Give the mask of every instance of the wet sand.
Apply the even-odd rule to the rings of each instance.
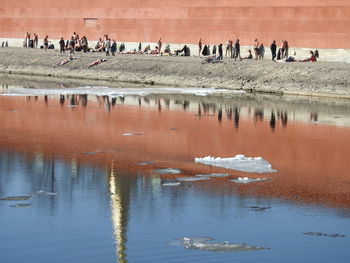
[[[43,97],[0,97],[0,121],[2,125],[0,136],[0,145],[2,149],[23,153],[32,159],[37,153],[48,159],[54,158],[77,164],[83,163],[124,172],[158,176],[169,179],[209,173],[229,173],[229,177],[212,179],[208,182],[197,182],[201,187],[210,191],[222,191],[226,194],[238,194],[242,196],[254,196],[266,198],[280,198],[300,202],[329,206],[350,207],[349,186],[350,178],[348,172],[350,167],[348,163],[350,134],[348,128],[341,129],[336,126],[309,124],[290,120],[287,125],[277,118],[274,129],[270,129],[269,120],[251,119],[241,115],[238,128],[234,126],[234,120],[228,118],[224,115],[221,122],[214,116],[209,115],[197,116],[196,111],[179,111],[145,105],[140,106],[116,105],[106,112],[105,103],[101,98],[100,102],[89,102],[86,107],[69,107],[68,100],[62,107],[56,99],[45,101]],[[260,156],[269,161],[278,172],[270,174],[250,174],[202,165],[194,163],[194,158],[208,156],[232,157],[236,154],[244,154],[248,156]],[[271,181],[242,185],[236,185],[228,180],[243,176],[267,178]],[[183,172],[179,175],[161,175],[154,173],[155,168],[179,168]],[[136,132],[143,135],[122,136],[127,132]],[[152,161],[150,165],[138,165],[137,162]],[[215,139],[215,134],[220,134],[220,139]]]
[[[45,76],[52,78],[68,78],[74,80],[104,81],[112,85],[121,82],[144,84],[189,87],[208,87],[234,89],[240,89],[255,92],[329,97],[350,99],[350,83],[349,64],[343,63],[322,62],[312,63],[275,63],[268,60],[260,61],[248,61],[236,62],[231,59],[225,59],[223,63],[213,64],[201,64],[202,58],[194,57],[176,57],[141,55],[119,55],[107,57],[108,61],[100,65],[87,69],[88,64],[97,59],[106,57],[104,53],[74,54],[78,59],[58,68],[53,67],[57,64],[68,57],[68,53],[62,55],[56,50],[50,50],[46,51],[33,49],[13,48],[2,48],[0,52],[0,73],[22,75]]]

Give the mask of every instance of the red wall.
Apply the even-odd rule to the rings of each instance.
[[[40,38],[47,34],[52,38],[56,39],[62,36],[68,38],[75,31],[82,35],[95,40],[107,33],[118,41],[133,42],[155,42],[162,36],[163,42],[174,43],[197,43],[200,37],[206,43],[224,43],[229,38],[240,38],[243,45],[252,45],[255,37],[267,45],[273,40],[287,39],[292,47],[338,48],[350,48],[350,0],[200,0],[104,0],[95,1],[85,0],[1,0],[0,11],[0,37],[7,38],[24,38],[25,32],[38,33]],[[85,27],[83,18],[98,18],[96,26]]]

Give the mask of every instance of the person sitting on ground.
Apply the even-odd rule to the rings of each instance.
[[[88,68],[90,68],[96,65],[98,65],[102,63],[107,61],[107,59],[98,59],[87,65]]]
[[[171,53],[170,44],[167,44],[164,50],[164,55],[171,56]]]
[[[78,58],[74,57],[70,54],[69,57],[56,65],[53,67],[55,68],[59,66],[62,66],[70,62],[71,61],[72,61]]]
[[[104,43],[101,38],[100,38],[95,47],[95,51],[98,52],[104,52]]]
[[[185,44],[183,48],[179,50],[175,50],[175,55],[178,56],[178,55],[183,56],[190,56],[190,50],[188,46],[186,45]]]
[[[144,54],[148,54],[150,51],[151,50],[150,45],[148,45],[144,48],[143,52]]]
[[[310,51],[310,58],[305,59],[303,60],[299,60],[299,62],[316,62],[317,60],[317,59],[313,51]]]
[[[83,52],[85,53],[87,52],[89,48],[88,47],[88,41],[86,37],[84,35],[81,40],[81,47]]]
[[[253,56],[251,51],[249,48],[248,53],[249,54],[241,59],[250,59],[248,60],[253,59]]]

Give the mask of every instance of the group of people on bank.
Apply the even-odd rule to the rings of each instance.
[[[157,42],[153,50],[149,44],[142,48],[142,43],[139,43],[138,48],[127,50],[124,43],[122,43],[118,46],[116,41],[105,34],[104,37],[99,39],[94,48],[89,47],[88,39],[84,36],[80,38],[78,33],[74,32],[70,39],[66,40],[62,37],[59,41],[59,48],[61,53],[68,51],[72,54],[76,52],[103,52],[107,56],[114,56],[117,51],[120,54],[144,54],[155,55],[178,56],[191,56],[191,51],[188,45],[184,45],[182,48],[171,51],[169,43],[162,49],[163,45],[161,37]],[[245,59],[250,60],[263,60],[265,56],[265,47],[263,43],[259,43],[258,39],[254,39],[253,48],[248,50],[248,52],[245,56],[241,56],[241,46],[239,38],[234,42],[230,39],[228,39],[225,45],[225,58],[229,57],[235,60],[241,60]],[[285,62],[291,62],[296,61],[293,57],[289,56],[289,44],[287,40],[281,40],[280,46],[278,47],[275,40],[273,40],[270,46],[271,56],[272,61]],[[213,45],[212,48],[208,45],[204,45],[201,38],[198,43],[198,56],[210,56],[215,57],[220,60],[223,60],[224,56],[224,48],[222,42],[218,45]],[[27,32],[23,43],[23,47],[28,48],[38,48],[39,42],[38,34],[34,33],[32,37],[31,34]],[[304,62],[316,62],[318,57],[318,50],[314,51],[310,51],[310,57],[299,61]],[[54,48],[54,45],[50,43],[47,35],[43,40],[43,45],[39,48],[48,49]]]

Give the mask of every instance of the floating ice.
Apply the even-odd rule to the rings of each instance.
[[[53,192],[45,192],[46,195],[50,195],[52,196],[59,195],[57,193]]]
[[[143,166],[149,165],[154,163],[151,161],[145,161],[143,162],[139,162],[136,164]]]
[[[58,195],[56,192],[47,192],[43,190],[40,190],[36,192],[39,194],[44,194],[53,196]]]
[[[89,86],[73,88],[66,88],[38,89],[19,87],[17,86],[0,92],[0,95],[15,96],[27,96],[50,95],[71,95],[82,94],[103,96],[122,97],[129,95],[135,95],[144,96],[152,94],[191,94],[201,96],[206,96],[212,94],[224,94],[242,93],[245,91],[237,90],[220,89],[210,88],[187,88],[167,87],[163,87],[127,88],[120,88],[101,86]]]
[[[307,232],[303,233],[305,235],[316,236],[320,236],[335,237],[345,237],[345,235],[334,233],[336,234],[330,234],[318,232]]]
[[[0,201],[22,201],[27,200],[32,198],[32,196],[13,196],[9,197],[6,197],[0,198]]]
[[[236,155],[235,157],[227,158],[213,157],[209,156],[202,158],[195,158],[195,163],[200,163],[208,165],[220,167],[228,169],[236,170],[246,172],[265,173],[272,172],[276,172],[276,170],[272,169],[270,164],[261,157],[246,157],[243,155]]]
[[[214,238],[210,237],[185,237],[181,238],[178,238],[171,241],[167,244],[174,246],[184,246],[190,242],[198,242],[196,243],[202,242],[206,242],[214,240]]]
[[[253,206],[249,206],[251,207],[246,207],[250,210],[255,211],[262,212],[266,210],[271,209],[271,207],[267,207]]]
[[[204,177],[204,176],[202,177],[184,177],[176,178],[177,181],[190,182],[192,182],[199,181],[211,179],[208,177]]]
[[[199,174],[195,176],[200,177],[216,177],[214,178],[228,177],[229,175],[230,174],[222,173],[213,173],[209,174]]]
[[[254,182],[258,182],[267,181],[271,179],[263,178],[253,178],[243,177],[239,177],[235,179],[231,179],[230,181],[237,183],[245,184]]]
[[[17,208],[27,208],[31,206],[31,204],[13,204],[15,205],[10,205],[10,207]]]
[[[162,186],[178,186],[182,183],[178,182],[166,182],[162,183]]]
[[[169,245],[178,246],[182,246],[187,249],[195,249],[208,251],[215,252],[228,252],[247,251],[267,249],[269,248],[248,245],[243,243],[244,244],[235,244],[227,242],[212,242],[213,239],[204,237],[205,238],[195,238],[185,237],[183,238],[174,240],[170,242],[169,241]]]
[[[170,168],[164,168],[162,169],[158,169],[154,170],[154,172],[162,174],[179,174],[182,172],[178,169]]]
[[[139,135],[143,135],[143,133],[134,132],[132,133],[123,133],[123,136],[128,136]]]

